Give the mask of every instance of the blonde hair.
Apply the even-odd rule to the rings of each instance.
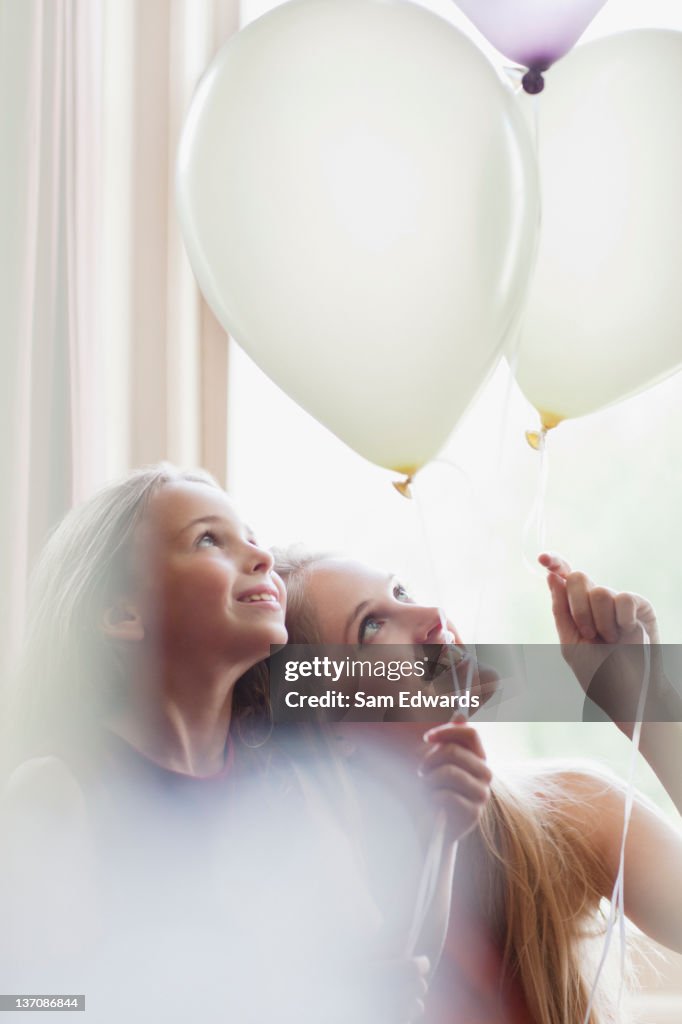
[[[52,532],[31,575],[23,657],[16,675],[8,718],[11,724],[9,765],[32,755],[57,752],[51,748],[87,746],[88,740],[122,698],[120,681],[125,670],[119,651],[100,628],[102,614],[124,591],[130,570],[129,558],[132,538],[152,498],[163,486],[176,481],[196,482],[219,488],[217,481],[204,470],[182,470],[166,461],[135,471],[121,481],[105,487],[88,500],[72,509]],[[244,700],[243,687],[236,696],[237,714]]]
[[[608,891],[608,874],[590,840],[575,824],[568,811],[568,801],[580,799],[567,793],[565,766],[523,772],[513,779],[493,779],[491,795],[478,829],[464,839],[472,855],[465,860],[475,866],[475,883],[487,922],[501,951],[503,968],[502,986],[506,979],[520,983],[534,1024],[584,1024],[592,982],[585,979],[586,945],[603,931],[599,911],[601,894]],[[308,576],[323,556],[292,550],[277,553],[275,568],[287,584],[287,627],[291,643],[322,643],[314,612],[305,595]],[[591,1012],[590,1024],[604,1024],[612,1019],[607,996],[600,986],[600,1002]]]
[[[502,779],[496,778],[491,787],[491,798],[478,828],[466,841],[480,849],[478,883],[485,902],[486,914],[502,951],[505,976],[520,981],[532,1019],[540,1024],[584,1024],[592,981],[586,979],[588,943],[604,932],[599,913],[601,895],[609,889],[609,874],[589,836],[578,828],[568,806],[581,798],[568,792],[565,766],[543,766]],[[600,1001],[590,1017],[592,1024],[610,1019],[606,989],[600,988]]]

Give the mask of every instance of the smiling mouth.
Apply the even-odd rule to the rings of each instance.
[[[245,596],[238,599],[238,603],[246,603],[255,604],[257,603],[280,607],[280,603],[278,598],[270,592],[261,592]]]

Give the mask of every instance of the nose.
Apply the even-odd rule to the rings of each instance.
[[[247,571],[251,573],[267,573],[271,571],[274,565],[274,558],[270,551],[255,544],[247,544],[247,562],[248,566]]]
[[[403,613],[410,626],[413,642],[419,644],[429,644],[444,643],[447,627],[445,617],[437,606],[431,607],[412,604],[404,604]]]

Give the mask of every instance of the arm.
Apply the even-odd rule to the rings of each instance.
[[[682,835],[670,826],[660,814],[641,798],[636,795],[626,841],[624,865],[624,909],[627,917],[644,932],[656,941],[677,952],[682,952]],[[623,829],[626,793],[621,785],[584,772],[569,772],[563,776],[568,797],[567,810],[583,833],[591,835],[607,871],[608,884],[601,896],[611,898],[618,871]]]
[[[682,812],[682,721],[653,722],[644,724],[640,742],[640,750],[670,796],[681,815]],[[678,712],[678,716],[682,720],[682,712]]]
[[[682,814],[682,699],[665,675],[656,645],[660,642],[655,614],[650,602],[638,595],[626,592],[616,593],[608,588],[595,586],[585,574],[573,571],[566,561],[558,556],[543,553],[539,560],[548,571],[548,583],[552,598],[552,609],[563,654],[584,690],[630,739],[633,734],[633,725],[644,676],[644,662],[641,653],[645,633],[651,645],[649,690],[639,749]]]

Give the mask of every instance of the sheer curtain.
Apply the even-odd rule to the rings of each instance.
[[[27,571],[50,529],[71,504],[133,466],[163,458],[206,466],[223,480],[226,473],[227,341],[201,300],[184,255],[174,211],[173,179],[177,140],[192,92],[211,57],[240,21],[237,0],[0,0],[0,405],[1,541],[0,662],[8,659],[20,634]]]
[[[186,260],[175,215],[174,180],[177,141],[194,88],[219,46],[239,27],[239,3],[232,0],[106,0],[104,39],[103,92],[105,97],[103,194],[104,226],[103,323],[111,409],[124,411],[124,415],[109,420],[106,444],[109,466],[121,470],[165,457],[180,463],[202,464],[224,481],[226,468],[226,419],[227,351],[226,338],[201,299]]]
[[[7,653],[20,625],[26,570],[48,527],[64,512],[89,475],[96,452],[96,431],[87,446],[76,444],[78,437],[87,436],[92,393],[99,386],[99,350],[96,333],[98,204],[95,198],[100,149],[98,91],[91,87],[97,66],[101,7],[99,2],[55,0],[19,3],[5,0],[0,7],[0,98],[1,118],[0,205],[2,209],[0,309],[2,320],[2,478],[7,488],[3,508],[3,605],[0,628],[8,632],[2,651]]]

